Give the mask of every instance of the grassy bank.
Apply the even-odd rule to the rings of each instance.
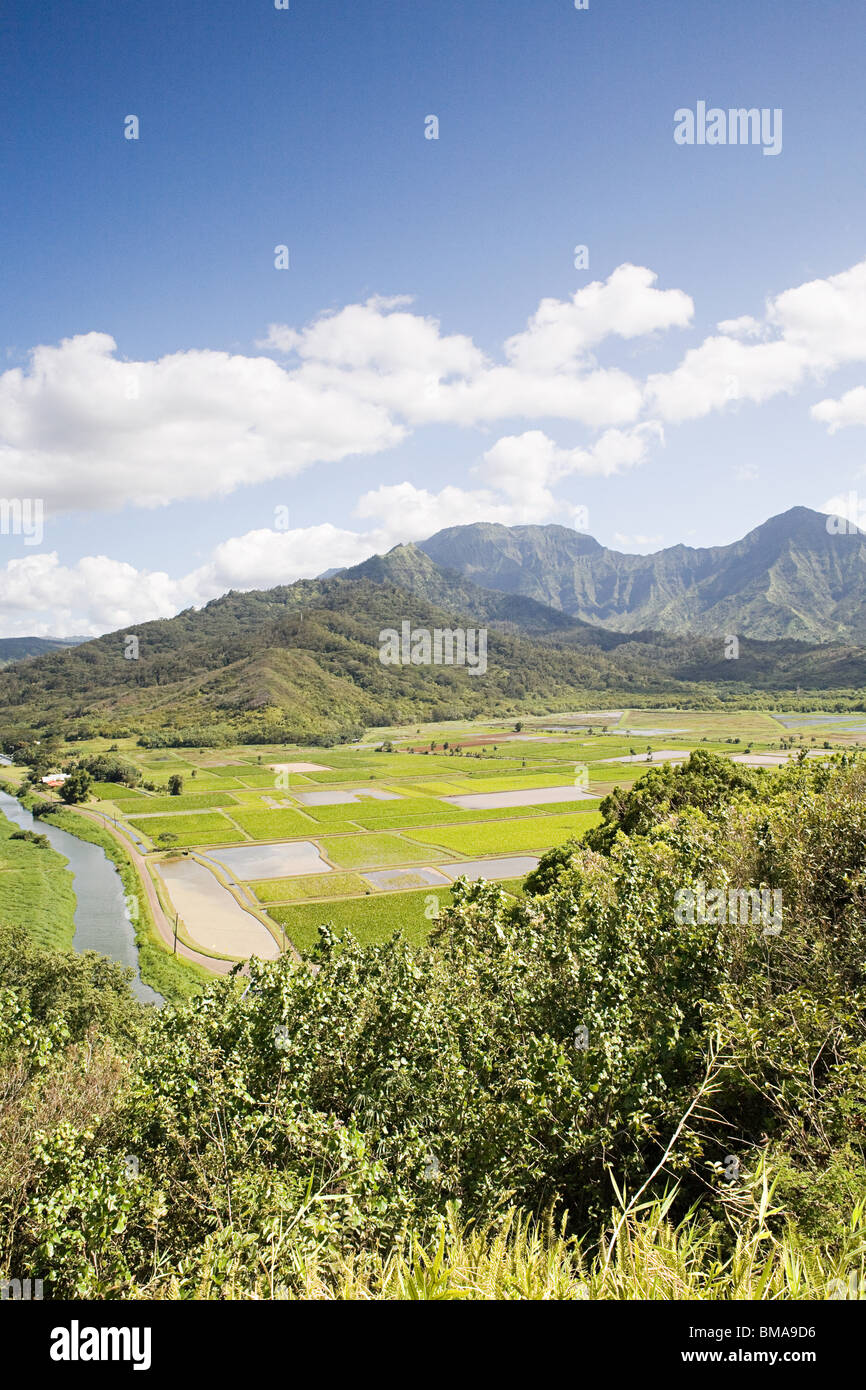
[[[73,881],[65,857],[50,846],[40,845],[32,840],[12,838],[19,829],[0,812],[0,923],[21,923],[38,945],[64,949],[71,948],[75,927],[74,922],[75,896],[72,885]]]

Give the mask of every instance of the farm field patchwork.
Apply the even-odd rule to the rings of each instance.
[[[371,939],[382,940],[411,914],[409,930],[425,935],[430,925],[422,910],[429,893],[449,893],[449,880],[464,871],[489,877],[505,873],[511,893],[521,892],[522,876],[543,852],[597,824],[599,800],[616,786],[629,787],[649,771],[648,746],[658,767],[665,749],[685,758],[695,747],[750,761],[777,761],[783,738],[796,747],[821,748],[826,738],[850,747],[865,716],[779,715],[761,711],[628,710],[522,720],[522,728],[479,721],[375,731],[358,746],[304,748],[279,746],[149,752],[130,746],[121,750],[159,791],[99,783],[93,794],[160,850],[160,835],[172,835],[175,847],[200,849],[250,889],[301,950],[312,944],[326,908],[337,929],[354,924]],[[185,779],[181,796],[168,797],[164,786],[173,771]]]

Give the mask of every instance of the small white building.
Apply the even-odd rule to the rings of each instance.
[[[59,772],[52,772],[41,778],[41,783],[53,787],[62,786],[67,779],[67,775]]]

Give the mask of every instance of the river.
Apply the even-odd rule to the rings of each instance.
[[[14,797],[0,789],[0,810],[19,827],[44,834],[54,849],[64,856],[73,875],[73,886],[76,898],[74,947],[77,951],[94,950],[134,969],[135,977],[131,984],[132,991],[142,1002],[160,1005],[164,1002],[162,997],[141,980],[138,962],[138,950],[132,925],[127,914],[124,890],[118,871],[99,846],[80,839],[50,823],[49,819],[36,820]]]

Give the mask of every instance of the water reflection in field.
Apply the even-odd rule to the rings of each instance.
[[[223,863],[241,881],[273,877],[296,876],[332,872],[332,867],[322,856],[315,844],[310,841],[294,841],[271,844],[258,844],[219,849],[204,857]]]

